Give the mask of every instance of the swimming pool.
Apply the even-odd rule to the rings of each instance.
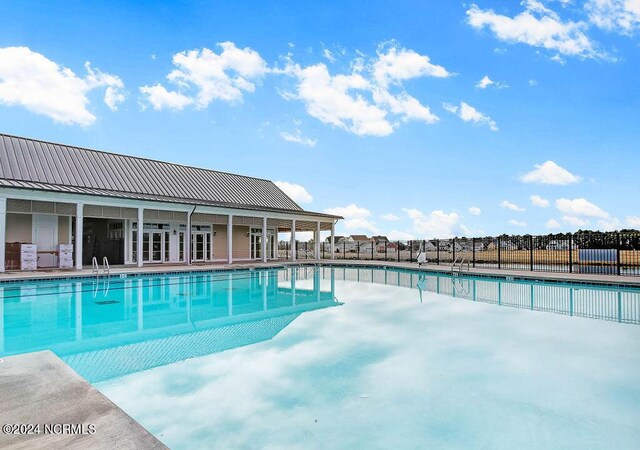
[[[171,448],[636,448],[640,436],[640,290],[441,275],[386,269],[302,267],[289,269],[199,273],[30,283],[0,284],[0,356],[50,349]]]

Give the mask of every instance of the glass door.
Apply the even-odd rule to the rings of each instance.
[[[205,261],[206,257],[207,239],[207,233],[200,232],[196,232],[192,234],[192,261],[197,262],[201,261]]]
[[[147,263],[157,263],[163,261],[164,248],[163,243],[163,233],[160,231],[149,231],[147,232],[143,232],[143,261]]]
[[[252,228],[250,235],[250,259],[260,259],[262,254],[262,229]]]

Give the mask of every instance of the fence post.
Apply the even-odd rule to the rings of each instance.
[[[358,240],[357,245],[357,260],[360,260],[360,243]]]
[[[346,241],[343,241],[343,260],[346,259]]]
[[[476,260],[475,262],[476,252],[476,238],[472,238],[472,267],[475,268]]]
[[[436,248],[437,252],[436,257],[437,257],[436,264],[439,265],[440,263],[440,252],[439,239],[436,239]]]
[[[617,238],[617,275],[621,275],[621,236],[619,232],[616,234]]]
[[[568,236],[569,242],[569,273],[573,273],[573,238],[571,233],[569,233],[569,238]]]
[[[409,241],[410,253],[410,257],[409,261],[410,263],[413,262],[413,241],[411,240]]]
[[[385,261],[387,261],[387,253],[388,241],[385,241],[384,245],[385,257]]]
[[[324,242],[321,242],[322,248],[322,259],[325,259],[325,247]]]
[[[456,242],[456,238],[454,237],[452,241],[453,243],[453,253],[452,258],[453,256],[453,261],[457,260],[456,259],[456,245],[455,247]]]
[[[289,258],[289,245],[290,245],[287,241],[285,244],[286,256],[287,261]]]
[[[397,262],[400,262],[400,241],[397,241]]]
[[[533,236],[531,235],[529,236],[530,256],[530,271],[533,271],[534,269],[534,257],[533,240]]]
[[[374,249],[375,243],[373,240],[371,243],[371,260],[374,260]]]
[[[501,269],[501,246],[500,237],[497,237],[497,255],[498,265],[498,269]]]

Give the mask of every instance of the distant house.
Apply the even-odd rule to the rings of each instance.
[[[397,249],[397,244],[393,242],[387,242],[381,242],[376,245],[376,251],[379,253],[384,253],[385,251],[385,246],[387,252],[392,251],[390,252],[395,252]]]
[[[546,250],[568,250],[569,248],[569,244],[568,240],[550,240],[546,247],[545,246]],[[578,247],[574,242],[572,245],[572,249],[574,250],[578,249]]]
[[[365,243],[366,243],[372,240],[371,239],[365,235],[350,235],[348,238],[348,240],[352,242]]]
[[[383,244],[390,241],[388,239],[386,236],[372,236],[373,241],[377,244],[375,245]]]

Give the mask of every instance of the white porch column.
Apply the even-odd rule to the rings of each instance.
[[[265,217],[263,218],[262,233],[262,243],[261,241],[262,247],[262,262],[267,262],[267,218]]]
[[[143,267],[143,239],[144,217],[144,208],[138,208],[137,233],[137,267]],[[149,241],[149,247],[151,244]]]
[[[331,226],[330,248],[330,250],[331,255],[330,256],[332,260],[335,259],[335,222],[333,222]]]
[[[274,229],[274,234],[275,248],[272,248],[272,256],[276,259],[280,259],[279,248],[278,228],[277,225]]]
[[[229,214],[228,218],[227,237],[227,254],[228,264],[232,264],[233,262],[233,216]]]
[[[291,259],[292,261],[296,261],[296,241],[295,236],[296,220],[294,219],[292,220],[291,235],[291,241],[290,245],[291,249]]]
[[[318,260],[322,259],[321,258],[321,234],[320,230],[321,226],[321,224],[318,220],[314,241],[315,245],[315,258]]]
[[[76,216],[75,239],[75,255],[76,269],[81,271],[82,267],[83,243],[83,204],[79,202],[76,206]]]
[[[191,213],[187,213],[187,220],[185,238],[185,244],[187,248],[185,252],[185,257],[188,265],[192,265],[192,234]]]
[[[0,273],[5,272],[5,254],[6,232],[6,205],[7,199],[4,197],[0,197]]]

